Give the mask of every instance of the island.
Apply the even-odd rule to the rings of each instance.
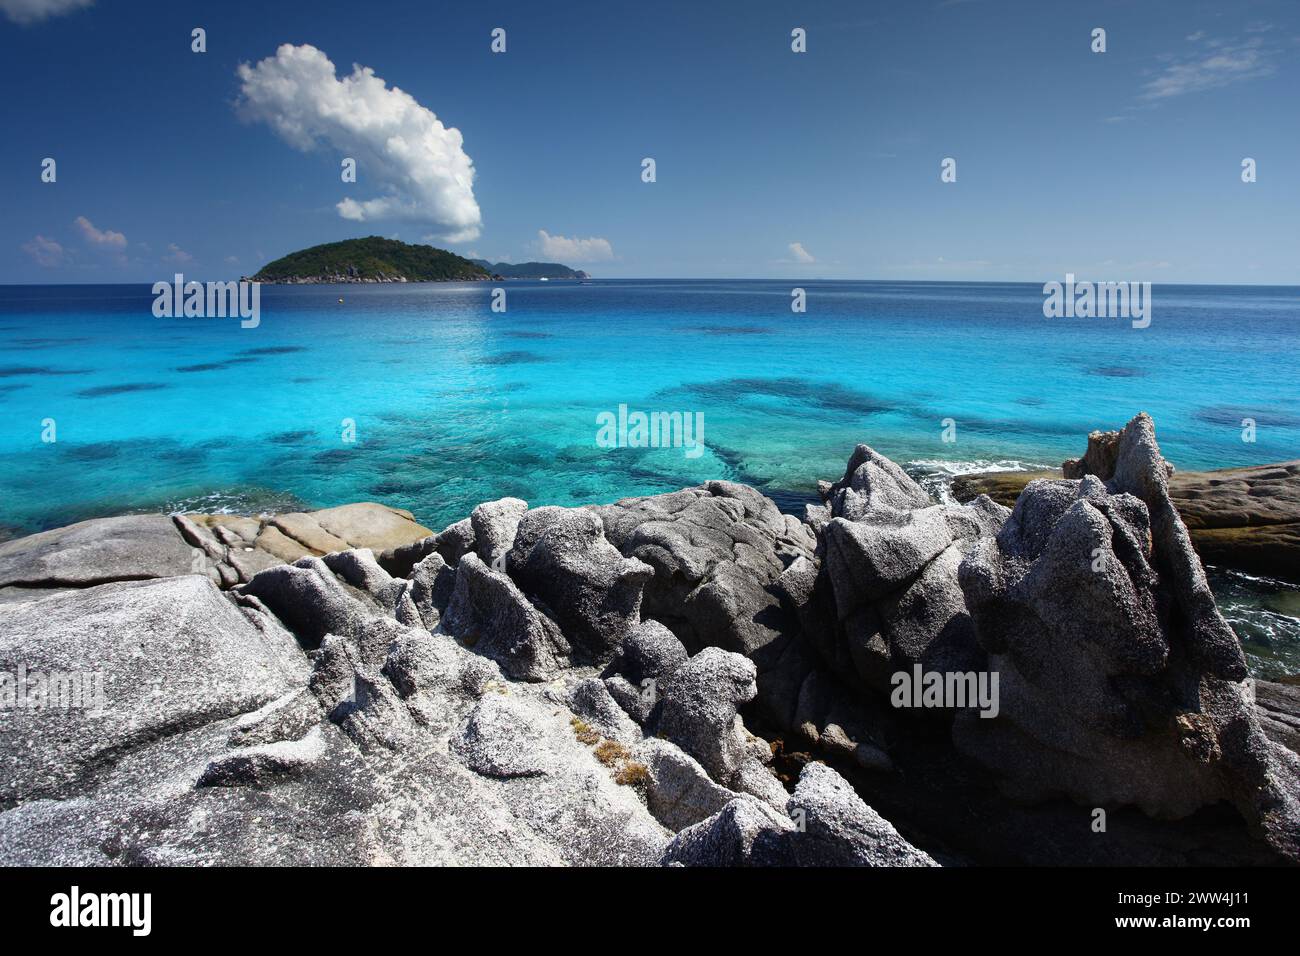
[[[571,279],[584,280],[590,278],[589,274],[581,270],[576,270],[562,264],[532,261],[523,263],[515,263],[499,262],[494,264],[482,259],[469,260],[496,275],[506,279]]]
[[[469,260],[444,249],[374,236],[318,245],[286,255],[267,264],[252,277],[253,281],[275,284],[312,284],[479,281],[519,278],[587,278],[587,274],[556,263],[492,264],[484,260]]]

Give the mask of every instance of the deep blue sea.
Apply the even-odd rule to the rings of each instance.
[[[1120,427],[1140,409],[1153,414],[1165,457],[1188,470],[1300,458],[1300,287],[1155,286],[1151,326],[1135,330],[1127,319],[1044,318],[1041,284],[599,280],[506,283],[506,312],[490,310],[492,283],[262,287],[260,326],[244,330],[235,318],[154,318],[149,286],[0,286],[0,522],[9,536],[127,510],[270,510],[374,499],[409,509],[435,530],[464,516],[478,502],[512,494],[537,505],[602,502],[722,478],[755,484],[791,510],[813,497],[817,478],[838,478],[855,443],[867,442],[940,488],[942,475],[963,471],[1055,465],[1082,452],[1091,429]],[[680,448],[604,448],[597,445],[597,416],[623,405],[631,411],[703,413],[705,451],[692,459]],[[807,312],[791,312],[791,288],[807,291]],[[1242,441],[1243,418],[1256,420],[1255,442]],[[345,418],[355,423],[355,442],[343,441]]]

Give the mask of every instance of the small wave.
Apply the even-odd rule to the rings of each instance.
[[[1045,470],[1055,466],[1013,459],[983,459],[963,460],[918,459],[908,461],[903,469],[915,479],[940,503],[956,503],[950,491],[952,479],[960,476],[994,472],[1025,472]]]
[[[1264,576],[1254,575],[1238,570],[1211,565],[1205,565],[1205,570],[1212,575],[1217,575],[1230,582],[1234,580],[1278,590],[1300,590],[1294,585],[1282,580]]]
[[[1211,566],[1206,568],[1207,578],[1221,613],[1241,641],[1247,657],[1249,671],[1253,676],[1271,679],[1300,673],[1300,616],[1295,615],[1300,587],[1266,577]]]
[[[169,514],[197,513],[251,516],[262,514],[276,514],[311,510],[310,506],[301,499],[291,494],[260,489],[220,491],[197,495],[168,499],[162,509]]]

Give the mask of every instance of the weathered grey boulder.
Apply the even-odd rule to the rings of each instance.
[[[661,865],[678,865],[694,867],[729,867],[771,865],[782,865],[787,862],[781,837],[794,831],[794,825],[787,816],[759,801],[746,797],[737,797],[716,814],[679,832],[668,845],[660,858]]]
[[[436,626],[450,599],[455,586],[455,571],[448,566],[440,554],[433,552],[417,562],[409,572],[410,588],[408,592],[424,626],[431,629]]]
[[[448,566],[453,567],[465,553],[473,551],[475,546],[475,533],[470,517],[451,524],[437,535],[429,535],[378,553],[377,560],[394,577],[408,577],[416,564],[435,552],[440,555]]]
[[[629,632],[640,623],[642,591],[654,573],[652,568],[636,559],[626,558],[605,540],[600,518],[588,510],[547,507],[528,512],[517,522],[518,532],[507,560],[507,571],[525,592],[546,604],[572,646],[576,660],[599,665],[606,664],[622,645]]]
[[[502,779],[543,775],[547,770],[542,734],[535,728],[528,712],[509,699],[488,693],[478,702],[461,733],[452,740],[451,750],[464,761],[467,767],[480,775]]]
[[[764,753],[759,750],[767,745],[755,738],[755,745],[742,761],[730,780],[730,787],[738,793],[748,794],[777,809],[784,809],[787,798],[787,793],[779,780],[766,764],[771,758],[770,750]]]
[[[671,674],[662,687],[662,708],[658,728],[660,733],[698,760],[715,780],[726,785],[731,780],[750,751],[750,737],[738,713],[739,706],[752,700],[757,692],[755,666],[751,661],[737,654],[710,647],[697,654]]]
[[[379,607],[399,621],[412,625],[421,623],[422,617],[413,600],[408,581],[393,577],[379,565],[370,549],[360,548],[326,555],[321,560],[330,570],[348,584],[370,596]]]
[[[1025,800],[1062,793],[1090,806],[1136,805],[1152,816],[1177,818],[1220,801],[1231,801],[1278,851],[1300,859],[1300,788],[1294,755],[1268,742],[1257,720],[1240,644],[1218,612],[1185,529],[1167,494],[1168,467],[1159,453],[1150,418],[1143,413],[1129,423],[1118,438],[1113,476],[1088,475],[1080,481],[1033,481],[1022,491],[1012,515],[995,540],[978,543],[961,565],[960,582],[1001,689],[1000,715],[990,720],[962,714],[953,727],[957,747],[999,772],[1005,788]]]
[[[471,519],[467,518],[451,524],[434,538],[434,547],[449,565],[455,566],[464,555],[474,550],[476,546],[475,530]]]
[[[570,648],[557,624],[529,602],[508,576],[489,568],[475,554],[465,554],[457,566],[455,587],[441,624],[448,632],[499,664],[505,674],[513,679],[535,681],[552,679],[567,664]]]
[[[918,849],[898,834],[897,830],[862,800],[843,777],[823,763],[810,763],[803,768],[797,785],[786,806],[787,812],[797,828],[785,837],[791,863],[800,866],[879,867],[939,865],[928,854]]]
[[[446,635],[421,633],[412,629],[394,635],[387,647],[382,669],[402,698],[409,698],[422,692],[442,695],[454,693],[454,688],[462,684],[464,672],[470,660],[457,652],[454,643]],[[471,684],[460,687],[476,697],[482,692]],[[486,671],[489,679],[494,667],[488,667]]]
[[[604,679],[604,683],[611,697],[634,722],[643,727],[649,723],[658,700],[657,684],[653,679],[647,678],[637,685],[633,685],[627,678],[620,674],[614,674]]]
[[[868,769],[892,765],[883,741],[892,722],[879,703],[889,695],[894,675],[921,666],[924,671],[964,672],[981,670],[984,660],[957,576],[963,554],[997,531],[1010,511],[983,497],[969,506],[936,505],[924,489],[893,463],[866,445],[858,445],[841,480],[820,485],[825,505],[809,509],[809,520],[819,537],[816,555],[791,562],[775,585],[800,624],[797,637],[754,655],[759,667],[759,704],[766,718],[830,756],[849,757]],[[938,711],[936,719],[951,719],[951,711]]]
[[[290,565],[280,565],[260,572],[249,582],[238,589],[239,593],[257,598],[269,608],[298,638],[306,647],[316,647],[326,634],[352,635],[358,631],[377,609],[362,602],[362,592],[347,589],[320,558],[305,557]]]
[[[645,619],[631,629],[624,639],[618,657],[612,662],[611,667],[621,672],[632,683],[638,685],[647,679],[660,681],[668,677],[687,661],[689,656],[683,644],[673,633],[657,621]]]
[[[672,742],[649,736],[636,747],[634,755],[647,769],[646,799],[649,808],[656,818],[671,830],[680,831],[720,812],[729,803],[738,797],[737,793],[715,782],[698,762]]]
[[[119,757],[169,735],[251,711],[287,693],[305,679],[308,667],[291,635],[273,619],[242,609],[204,577],[188,575],[152,581],[104,585],[54,596],[38,602],[0,606],[0,675],[26,675],[24,691],[28,707],[6,707],[0,730],[0,808],[41,797],[65,797],[85,788],[91,778]]]
[[[490,567],[500,557],[511,550],[520,520],[528,509],[527,502],[514,498],[504,498],[496,501],[480,504],[472,512],[470,522],[474,537],[474,549],[479,558]]]
[[[374,656],[356,642],[328,634],[322,641],[315,657],[309,687],[332,722],[340,727],[364,753],[401,752],[416,749],[422,737],[420,728],[391,681],[367,657]]]
[[[904,513],[929,507],[933,502],[928,493],[897,465],[865,444],[859,444],[851,455],[844,476],[833,484],[824,485],[821,490],[826,506],[810,506],[809,519],[818,528],[832,518],[842,518],[852,522],[861,520],[869,515]]]
[[[938,866],[934,859],[905,840],[892,825],[861,800],[844,778],[822,762],[805,765],[794,793],[786,800],[784,812],[757,800],[743,797],[730,802],[718,813],[679,832],[664,851],[661,865],[708,866],[815,866],[860,867]]]
[[[630,746],[640,741],[643,735],[637,725],[614,699],[605,683],[600,678],[591,677],[578,681],[569,692],[567,702],[569,709],[605,737]]]
[[[636,558],[654,569],[654,578],[646,584],[641,614],[666,624],[693,653],[708,645],[749,655],[796,628],[772,586],[787,565],[800,555],[811,556],[814,543],[810,530],[790,516],[782,515],[770,500],[749,487],[715,480],[699,487],[663,495],[628,499],[592,510],[602,519],[606,538],[626,557]]]
[[[928,564],[952,544],[953,540],[943,506],[935,506],[901,514],[897,521],[851,521],[837,516],[825,527],[826,562],[834,588],[837,612],[842,620],[863,605],[874,602],[914,581]]]

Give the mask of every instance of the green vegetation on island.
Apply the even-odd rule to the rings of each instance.
[[[266,265],[252,278],[256,281],[271,283],[339,283],[384,282],[474,281],[491,279],[493,275],[481,266],[451,252],[426,245],[416,245],[375,236],[318,245],[289,254]]]
[[[585,279],[590,278],[586,272],[555,263],[541,262],[509,263],[505,262],[491,263],[483,259],[470,260],[493,274],[509,279]]]

